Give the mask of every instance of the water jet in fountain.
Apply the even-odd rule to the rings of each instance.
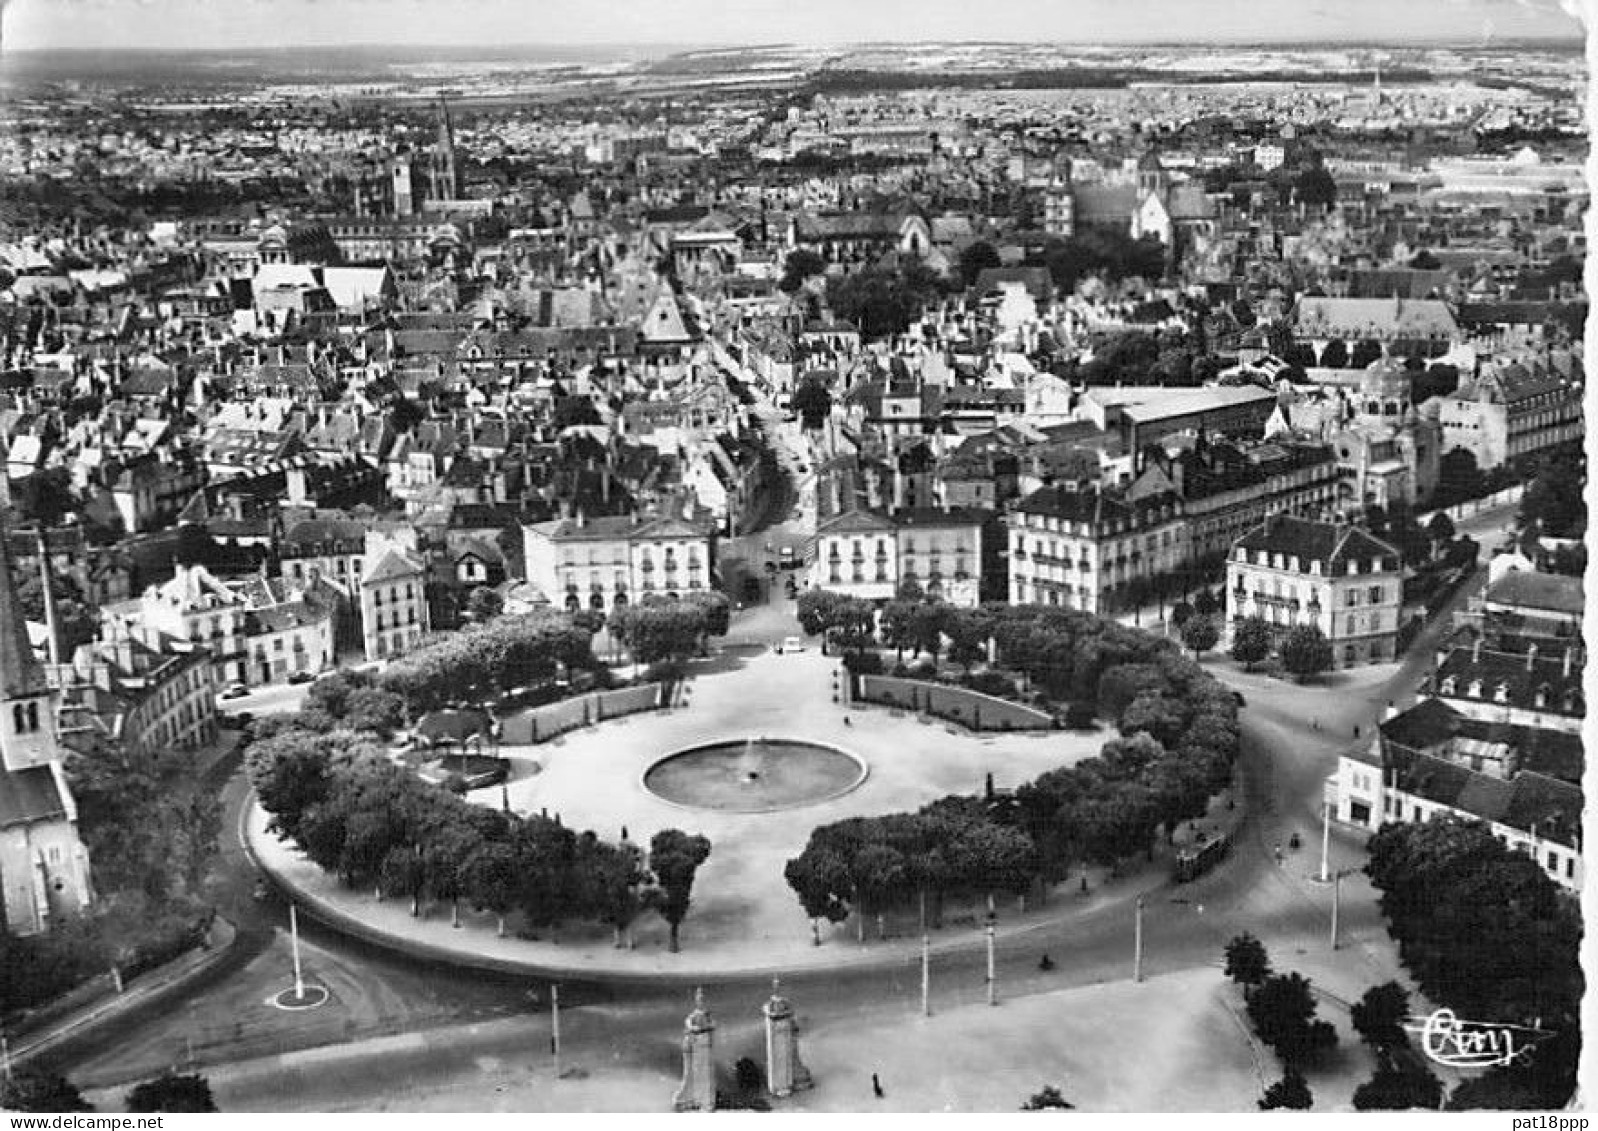
[[[706,744],[667,755],[644,772],[643,786],[659,797],[682,806],[728,812],[762,812],[811,805],[843,795],[864,781],[868,772],[864,762],[851,753],[823,744],[761,736]]]

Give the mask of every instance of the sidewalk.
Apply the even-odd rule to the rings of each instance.
[[[1053,992],[998,1003],[935,1007],[932,1017],[886,1009],[860,1014],[815,1013],[797,996],[801,1057],[814,1075],[815,1087],[771,1104],[778,1112],[1011,1112],[1044,1086],[1057,1086],[1078,1109],[1097,1111],[1250,1110],[1264,1084],[1248,1039],[1228,1017],[1230,989],[1216,970],[1200,969],[1179,975]],[[623,1032],[628,1021],[606,1009],[578,1008],[563,1013],[562,1076],[558,1079],[550,1053],[548,1016],[536,1015],[383,1037],[213,1067],[206,1072],[223,1110],[615,1112],[669,1112],[678,1080],[680,1053],[670,1035],[638,1042]],[[734,1013],[713,997],[706,1003],[717,1025],[712,1055],[723,1087],[730,1085],[734,1062],[745,1056],[764,1063],[758,1014]],[[90,1095],[111,1108],[120,1103],[121,1089]],[[872,1093],[873,1072],[884,1087],[881,1099]]]

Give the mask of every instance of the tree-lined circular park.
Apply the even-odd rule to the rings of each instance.
[[[981,941],[973,926],[1071,915],[1082,903],[1053,897],[1181,853],[1205,821],[1224,822],[1238,740],[1236,699],[1175,643],[1073,610],[1003,606],[963,609],[933,603],[902,620],[917,637],[894,637],[851,599],[828,594],[806,601],[801,622],[811,637],[845,642],[835,650],[709,647],[726,629],[725,612],[682,602],[657,616],[644,604],[608,628],[631,662],[610,668],[587,647],[592,620],[555,610],[494,620],[421,647],[375,676],[343,673],[313,686],[303,714],[257,725],[247,760],[263,811],[256,853],[281,881],[383,935],[406,936],[534,968],[558,951],[562,964],[629,972],[788,968],[825,962],[834,945],[858,948],[947,930],[934,944]],[[492,712],[508,781],[459,795],[415,773],[392,751],[425,713],[455,706]],[[914,709],[866,700],[912,685]],[[561,688],[549,703],[526,693],[539,679]]]

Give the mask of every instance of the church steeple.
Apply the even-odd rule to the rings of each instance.
[[[26,621],[17,587],[11,542],[9,483],[0,488],[0,699],[11,700],[49,694],[50,690],[43,669],[34,653],[28,637]],[[0,462],[0,482],[8,479]]]
[[[60,761],[55,714],[56,696],[32,647],[27,630],[27,623],[18,591],[11,539],[9,482],[4,471],[4,445],[0,443],[0,769],[13,772]]]

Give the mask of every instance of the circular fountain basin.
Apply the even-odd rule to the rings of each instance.
[[[857,788],[868,776],[868,766],[857,756],[835,747],[809,741],[763,737],[751,739],[735,739],[703,744],[669,754],[652,764],[643,774],[642,786],[659,798],[682,807],[723,812],[761,813],[802,807],[837,798]]]

